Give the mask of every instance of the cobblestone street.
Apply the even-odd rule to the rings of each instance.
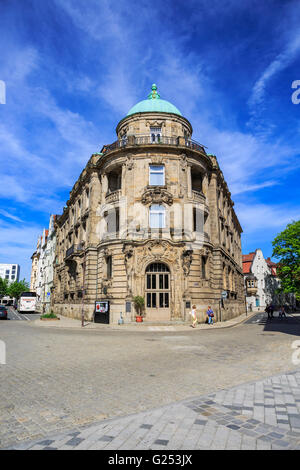
[[[297,371],[297,366],[292,362],[292,341],[299,339],[300,319],[289,317],[288,321],[281,321],[277,318],[267,323],[262,317],[229,329],[193,330],[187,326],[183,331],[75,330],[35,327],[28,321],[1,322],[0,339],[7,344],[7,364],[0,366],[1,404],[0,403],[1,437],[1,448],[15,447],[25,441],[48,440],[48,436],[65,436],[71,433],[75,440],[71,442],[84,445],[83,436],[89,435],[89,428],[94,435],[96,422],[98,441],[96,446],[108,445],[125,426],[127,438],[122,437],[125,447],[134,442],[134,448],[158,445],[173,447],[177,441],[171,439],[171,429],[179,428],[198,430],[193,442],[182,442],[177,445],[186,448],[236,445],[237,448],[272,446],[297,447],[299,436],[299,374],[287,374],[288,371]],[[284,374],[282,378],[260,381],[260,385],[240,385]],[[276,440],[282,440],[286,444],[270,443],[268,435],[274,432]],[[225,425],[224,419],[231,426],[243,426],[243,438],[238,437],[241,430]],[[122,443],[111,442],[111,448],[122,448]],[[201,435],[211,436],[211,443],[201,440]],[[107,421],[107,419],[122,416],[120,421]],[[154,444],[157,439],[168,444]],[[139,413],[134,420],[130,414]],[[178,401],[192,399],[184,404]],[[261,424],[268,427],[262,432]],[[160,427],[164,424],[167,426],[165,431]],[[158,416],[165,416],[162,423]],[[239,387],[233,392],[232,387]],[[251,432],[259,432],[251,436]]]

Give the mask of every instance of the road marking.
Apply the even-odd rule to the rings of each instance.
[[[26,321],[30,321],[30,317],[29,319],[25,314],[23,314],[23,318],[24,317],[28,320]]]
[[[23,321],[21,320],[26,321],[24,320],[23,320],[21,316],[20,317],[19,313],[16,313],[18,312],[10,309],[10,313],[11,311],[15,317],[16,315],[17,320],[19,320]]]

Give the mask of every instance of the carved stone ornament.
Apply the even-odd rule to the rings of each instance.
[[[130,247],[125,245],[123,249],[124,256],[125,262],[126,266],[127,265],[130,259],[131,257],[132,259],[133,253],[133,248]]]
[[[133,160],[131,155],[127,155],[125,165],[126,165],[126,169],[128,170],[132,170],[134,166]]]
[[[109,249],[105,248],[103,251],[103,256],[106,258],[111,255],[111,251]]]
[[[144,245],[134,248],[134,269],[136,274],[139,275],[145,274],[144,273],[145,266],[149,263],[154,262],[164,262],[170,266],[172,266],[174,271],[181,270],[180,259],[182,251],[182,247],[178,247],[172,246],[169,242],[165,241],[157,240],[151,240]]]
[[[165,122],[164,120],[160,121],[154,120],[156,121],[150,120],[152,121],[148,120],[146,122],[146,126],[149,127],[159,127],[161,128],[166,126]]]
[[[158,188],[148,189],[143,193],[141,201],[144,205],[159,204],[164,203],[172,206],[173,202],[173,197],[171,193],[170,193],[166,190],[162,188],[156,187]]]
[[[183,271],[185,276],[189,275],[191,263],[192,263],[193,258],[192,256],[193,250],[185,250],[182,254],[182,263]]]

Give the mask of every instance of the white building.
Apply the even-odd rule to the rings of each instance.
[[[10,282],[12,282],[19,281],[20,271],[20,266],[17,264],[0,264],[0,277],[4,279],[6,279]]]
[[[287,305],[292,308],[294,308],[295,302],[295,298],[294,294],[279,294],[278,290],[280,287],[280,280],[277,276],[277,263],[272,262],[270,258],[265,259],[261,249],[256,249],[255,251],[243,256],[243,270],[246,292],[247,309],[251,311],[264,311],[267,305],[271,304],[277,308],[281,305]]]
[[[32,256],[33,263],[32,266],[32,277],[35,281],[34,282],[33,290],[35,290],[37,295],[37,311],[44,312],[48,312],[50,309],[51,294],[53,289],[53,265],[55,258],[56,239],[54,227],[55,215],[50,215],[49,229],[44,229],[42,236],[39,236],[36,251]]]
[[[53,289],[53,279],[54,267],[53,265],[55,260],[56,240],[54,225],[54,223],[56,216],[51,214],[49,224],[49,229],[45,232],[47,232],[47,236],[45,242],[43,246],[42,255],[42,260],[43,262],[42,267],[43,271],[42,282],[42,290],[41,295],[42,307],[42,311],[49,312],[50,308],[51,296]]]

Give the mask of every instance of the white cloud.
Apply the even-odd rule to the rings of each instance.
[[[30,279],[30,272],[31,262],[30,258],[35,249],[38,236],[42,231],[42,227],[37,225],[20,224],[16,225],[11,223],[0,221],[0,262],[5,263],[7,262],[12,263],[18,263],[21,267],[20,279],[25,278],[29,281]]]
[[[12,214],[11,214],[5,210],[1,209],[0,210],[0,214],[4,216],[5,217],[18,222],[23,222],[23,220],[16,216]]]
[[[245,235],[259,232],[260,230],[269,231],[273,229],[283,230],[287,224],[295,220],[299,220],[300,214],[300,208],[294,207],[289,208],[284,205],[249,204],[238,203],[234,206],[244,231]]]

